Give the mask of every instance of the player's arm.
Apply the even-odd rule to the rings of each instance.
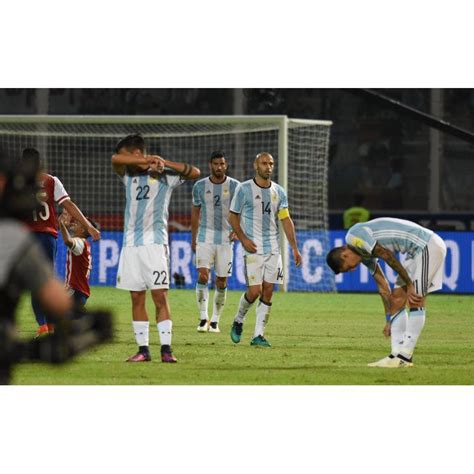
[[[192,242],[192,251],[195,252],[196,250],[197,233],[200,220],[201,208],[202,207],[193,205],[192,207],[191,220]]]
[[[95,241],[99,240],[101,236],[100,232],[94,227],[92,225],[85,217],[81,211],[77,206],[72,200],[64,200],[61,204],[64,208],[69,214],[71,216],[81,223],[87,230],[93,239]]]
[[[295,226],[289,214],[288,208],[283,208],[279,210],[278,216],[280,220],[285,234],[292,249],[295,262],[296,266],[301,265],[302,257],[298,249],[296,238]]]
[[[233,230],[242,244],[246,251],[250,253],[254,253],[257,251],[257,247],[255,243],[247,237],[241,227],[241,215],[232,211],[229,214],[229,222]]]
[[[127,165],[128,166],[135,166],[142,167],[145,169],[149,167],[151,160],[144,156],[130,153],[123,152],[112,155],[112,166],[115,173],[122,177],[125,175]]]
[[[384,247],[377,243],[373,250],[373,255],[383,259],[402,279],[405,283],[407,287],[407,297],[410,304],[417,305],[422,304],[423,297],[417,295],[413,283],[405,269],[392,252],[388,249]]]
[[[74,242],[66,226],[64,217],[61,215],[59,218],[59,226],[62,237],[65,244],[68,248],[72,248],[74,244]]]
[[[375,281],[380,295],[382,300],[385,312],[386,318],[386,323],[383,332],[386,337],[390,336],[390,317],[392,312],[390,299],[391,295],[391,289],[384,273],[382,269],[377,262],[375,271],[373,277]]]
[[[182,163],[174,162],[162,158],[157,156],[153,156],[159,158],[163,161],[164,166],[175,171],[180,175],[182,179],[187,180],[194,180],[200,177],[200,169],[192,165],[186,163]]]

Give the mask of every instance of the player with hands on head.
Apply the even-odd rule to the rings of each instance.
[[[39,205],[25,222],[44,251],[53,268],[57,249],[58,221],[55,204],[61,206],[64,210],[87,230],[94,240],[100,239],[100,231],[90,223],[69,196],[60,180],[55,176],[46,173],[39,152],[34,148],[24,148],[22,155],[22,160],[39,168],[38,182],[39,190],[37,194]],[[37,336],[41,336],[54,331],[54,324],[48,323],[47,318],[35,296],[32,296],[32,305],[38,326]]]
[[[301,264],[302,258],[298,249],[294,224],[289,213],[287,196],[285,190],[271,180],[274,166],[274,159],[270,153],[262,152],[257,155],[254,162],[255,177],[242,183],[237,187],[230,209],[229,222],[245,250],[244,260],[247,290],[240,299],[238,310],[231,329],[231,338],[234,343],[239,343],[243,330],[243,324],[248,311],[255,301],[259,299],[256,310],[256,322],[254,336],[250,345],[266,347],[271,347],[270,343],[264,338],[264,330],[270,314],[272,294],[274,285],[283,283],[283,270],[279,239],[278,220],[280,220],[285,234],[292,249],[294,260],[297,267]]]
[[[81,223],[74,219],[65,210],[59,217],[59,224],[62,237],[65,244],[68,249],[66,261],[66,287],[72,297],[76,307],[83,308],[90,296],[90,290],[89,281],[92,264],[91,246],[88,240],[90,233]],[[87,220],[98,230],[98,225],[90,219]]]
[[[425,323],[426,310],[425,305],[427,295],[442,288],[443,271],[446,254],[446,245],[442,239],[432,231],[410,221],[392,218],[377,218],[364,223],[359,223],[350,228],[345,237],[346,245],[334,248],[327,254],[327,264],[336,274],[355,270],[360,263],[367,266],[375,281],[383,302],[386,318],[383,334],[391,339],[391,355],[368,365],[372,367],[381,367],[390,368],[409,367],[413,365],[412,358],[414,350]],[[395,285],[392,290],[377,259],[383,259],[398,275]],[[407,255],[402,264],[395,256],[396,251]],[[405,310],[408,304],[409,313]]]
[[[173,363],[177,361],[171,350],[172,330],[171,314],[168,299],[168,293],[170,278],[168,240],[168,209],[173,190],[184,181],[197,179],[200,174],[199,169],[189,164],[172,162],[157,155],[147,155],[144,139],[140,134],[127,136],[119,142],[112,158],[112,168],[122,179],[126,192],[126,204],[124,216],[124,231],[123,244],[120,255],[116,287],[131,291],[133,328],[139,352],[127,359],[128,362],[145,362],[151,360],[149,345],[149,319],[146,308],[146,291],[150,289],[155,308],[157,326],[161,347],[161,362]]]
[[[225,303],[227,291],[227,278],[232,275],[233,252],[233,241],[235,236],[228,221],[229,207],[236,188],[239,182],[226,174],[228,166],[225,155],[222,151],[216,151],[211,154],[209,161],[210,176],[196,182],[193,187],[193,203],[191,219],[192,237],[192,249],[195,254],[196,267],[198,271],[198,280],[196,286],[196,296],[200,319],[197,328],[198,332],[205,332],[220,333],[219,323]],[[216,275],[216,288],[214,296],[212,316],[209,323],[208,310],[209,288],[208,290],[209,274],[213,267]]]

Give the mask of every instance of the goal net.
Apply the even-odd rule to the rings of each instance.
[[[118,140],[131,133],[141,133],[146,141],[148,151],[174,161],[191,163],[201,169],[201,177],[209,175],[208,159],[212,151],[221,150],[225,152],[229,166],[228,174],[242,182],[254,176],[253,163],[256,154],[263,151],[270,152],[276,160],[273,179],[287,189],[291,215],[294,220],[303,263],[300,268],[295,268],[291,252],[283,245],[282,252],[286,262],[286,288],[291,291],[335,291],[334,277],[325,265],[325,255],[329,249],[327,198],[328,147],[331,122],[323,121],[290,119],[284,116],[177,117],[144,117],[0,116],[0,146],[14,156],[20,156],[24,147],[35,147],[40,151],[45,168],[61,180],[72,199],[84,213],[100,224],[103,236],[100,242],[93,245],[93,269],[91,276],[91,284],[114,285],[120,248],[125,198],[124,188],[120,180],[112,171],[111,156]],[[184,278],[184,287],[193,288],[197,276],[192,263],[190,241],[191,192],[193,183],[188,181],[174,190],[170,205],[170,247],[172,284],[180,286]],[[236,243],[234,273],[229,288],[244,288],[244,279],[241,245]],[[57,265],[59,275],[64,274],[64,252],[59,239]]]

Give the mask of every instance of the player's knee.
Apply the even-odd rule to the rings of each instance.
[[[206,268],[202,268],[198,269],[198,279],[199,283],[203,284],[207,284],[208,283],[209,275],[209,270]]]
[[[407,301],[406,294],[402,294],[398,293],[400,294],[392,294],[390,297],[390,304],[392,309],[392,313],[398,311],[404,307],[405,307]]]
[[[216,286],[217,288],[222,289],[226,288],[227,284],[227,278],[225,277],[216,277]]]
[[[161,290],[153,290],[152,293],[152,297],[155,305],[158,309],[166,305],[167,303],[167,292],[166,288]]]
[[[145,299],[146,293],[144,292],[137,292],[131,291],[130,294],[131,294],[132,304],[135,308],[136,307],[144,306],[146,298]]]
[[[262,292],[262,288],[256,286],[252,286],[247,289],[247,300],[251,303],[252,303],[258,298],[259,298]]]

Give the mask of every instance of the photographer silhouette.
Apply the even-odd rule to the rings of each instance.
[[[28,160],[10,160],[0,149],[0,384],[9,384],[11,379],[11,370],[14,363],[29,360],[40,360],[52,363],[65,362],[75,355],[97,344],[110,339],[112,334],[111,315],[107,312],[80,313],[72,307],[72,302],[61,282],[55,278],[40,248],[20,220],[29,215],[38,205],[36,198],[38,169],[35,162]],[[26,290],[37,297],[44,309],[56,323],[55,333],[39,339],[23,342],[17,338],[15,326],[15,312],[21,293]]]

